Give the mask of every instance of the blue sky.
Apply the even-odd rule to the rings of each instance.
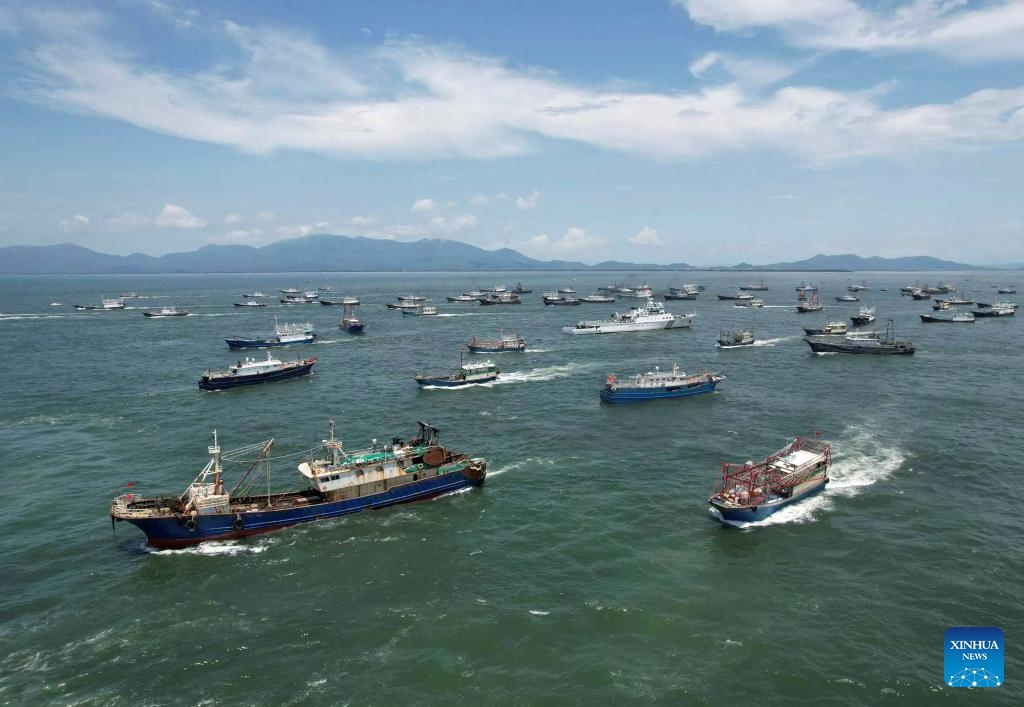
[[[488,248],[511,247],[538,258],[699,264],[766,263],[824,252],[892,256],[927,254],[982,264],[1024,260],[1024,1],[695,0],[520,2],[196,2],[115,0],[101,3],[0,3],[0,245],[74,242],[107,252],[161,254],[216,243],[260,244],[320,232],[398,239],[451,238]]]

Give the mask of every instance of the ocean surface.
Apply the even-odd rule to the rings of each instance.
[[[616,273],[358,274],[0,277],[0,507],[5,515],[0,538],[0,702],[7,704],[233,705],[400,704],[831,704],[1024,704],[1024,496],[1021,492],[1024,316],[945,325],[919,322],[929,304],[899,296],[900,285],[949,280],[975,300],[998,301],[994,285],[1024,284],[1024,273],[766,273],[765,309],[741,309],[714,296],[763,277],[759,273],[635,273],[657,289],[692,281],[708,287],[697,302],[667,302],[669,312],[698,312],[692,329],[600,336],[564,336],[559,327],[628,308],[629,304],[543,307],[540,293],[572,282],[581,295],[627,276]],[[271,484],[282,489],[300,484],[295,466],[326,434],[330,418],[349,449],[413,433],[417,419],[435,423],[448,446],[490,460],[485,488],[237,541],[156,553],[130,523],[111,528],[108,503],[132,481],[135,494],[180,493],[204,465],[214,428],[225,450],[274,437]],[[706,501],[723,462],[762,458],[803,433],[833,442],[833,479],[826,492],[752,526],[727,528],[711,518]],[[308,378],[215,393],[198,391],[199,374],[237,361],[223,337],[270,333],[275,315],[283,322],[313,322],[321,337],[316,344],[275,350],[283,359],[315,354],[320,360]],[[874,288],[861,298],[917,345],[916,356],[868,357],[811,354],[800,326],[847,319],[859,306],[832,300],[863,279]],[[951,626],[998,626],[1006,635],[1005,686],[986,690],[949,689],[943,685],[943,633]],[[619,376],[675,365],[727,374],[716,394],[630,406],[601,405],[597,394],[609,372]],[[503,331],[527,338],[527,353],[495,355],[503,374],[499,383],[456,390],[419,390],[412,375],[455,370],[465,341]],[[359,297],[367,334],[354,337],[337,328],[342,308],[312,305],[233,309],[243,292],[321,286]],[[445,303],[443,296],[519,280],[535,289],[520,307]],[[383,305],[410,291],[425,294],[442,311],[439,317],[406,318]],[[794,289],[804,278],[820,286],[825,315],[796,314]],[[727,351],[714,347],[720,328],[752,327],[760,345]],[[142,293],[125,311],[79,312],[73,306],[128,291]],[[172,304],[189,311],[188,318],[145,319],[140,311]]]

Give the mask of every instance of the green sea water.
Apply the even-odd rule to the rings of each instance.
[[[741,309],[714,297],[747,281],[736,273],[687,273],[685,278],[708,286],[697,302],[667,302],[669,312],[698,312],[692,330],[569,337],[559,327],[627,308],[630,304],[543,307],[540,293],[569,282],[583,295],[625,274],[331,274],[0,278],[0,505],[5,515],[0,543],[0,702],[8,704],[468,704],[1019,704],[1024,702],[1024,522],[1019,484],[1024,419],[1021,316],[964,325],[922,324],[928,304],[899,296],[900,285],[954,278],[963,293],[984,302],[1000,299],[993,286],[1022,281],[1021,272],[965,274],[809,274],[827,306],[825,315],[799,315],[793,307],[800,274],[768,274],[762,310]],[[417,419],[435,423],[449,447],[489,459],[487,486],[429,501],[312,524],[254,538],[173,551],[147,551],[142,534],[126,523],[111,531],[108,504],[131,480],[135,494],[180,493],[205,463],[212,430],[226,450],[274,437],[273,484],[283,489],[298,483],[297,456],[326,436],[329,417],[349,449],[413,433]],[[746,528],[724,527],[711,518],[706,501],[722,462],[762,458],[796,435],[818,432],[833,443],[833,480],[826,492]],[[200,372],[236,361],[224,336],[267,334],[276,315],[283,322],[311,321],[321,335],[317,344],[276,350],[282,359],[315,354],[319,361],[308,378],[216,393],[198,391]],[[800,326],[847,319],[859,306],[832,301],[865,277],[874,289],[860,296],[919,348],[914,356],[870,357],[810,354]],[[1005,685],[982,691],[943,686],[943,633],[951,626],[1000,626],[1007,637]],[[601,405],[597,393],[609,372],[621,376],[674,364],[726,373],[716,394],[631,406]],[[419,390],[412,375],[455,370],[461,344],[503,330],[527,338],[528,352],[494,356],[503,372],[499,383],[458,390]],[[314,305],[235,310],[242,292],[326,286],[359,297],[367,334],[355,338],[337,327],[342,308]],[[445,304],[443,296],[518,279],[535,288],[520,307]],[[408,291],[424,293],[442,311],[439,317],[403,317],[383,304]],[[123,312],[77,312],[71,307],[130,290],[143,294]],[[760,345],[727,351],[714,346],[720,328],[752,327]],[[145,319],[140,310],[172,305],[192,312],[185,318]],[[638,273],[659,290],[671,283],[672,273]]]

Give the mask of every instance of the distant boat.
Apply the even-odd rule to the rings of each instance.
[[[474,296],[468,293],[464,293],[456,296],[450,296],[446,298],[449,303],[462,303],[477,302],[480,296]]]
[[[75,305],[75,310],[121,310],[125,309],[125,304],[122,298],[101,298],[101,305]]]
[[[754,345],[755,341],[753,332],[749,330],[726,330],[720,332],[717,341],[718,348],[731,348]]]
[[[734,306],[736,307],[751,308],[762,308],[766,305],[763,300],[756,297],[745,299],[738,300]]]
[[[486,340],[473,336],[467,345],[468,350],[473,353],[502,353],[511,352],[520,353],[526,351],[527,343],[521,336],[516,334],[507,335],[501,332],[499,340]]]
[[[875,321],[875,308],[862,305],[858,314],[850,317],[852,323],[856,326],[863,326],[871,323]]]
[[[517,282],[515,287],[512,290],[513,293],[518,294],[525,294],[532,293],[534,289],[525,287],[519,282]]]
[[[654,293],[652,289],[646,284],[637,286],[621,288],[618,289],[618,294],[622,297],[630,298],[647,299],[653,297]]]
[[[345,306],[345,310],[344,315],[339,324],[339,326],[351,334],[359,334],[363,333],[365,326],[356,316],[353,308],[359,304],[359,300],[355,298],[345,298],[343,302]]]
[[[329,306],[353,304],[359,305],[359,298],[351,297],[345,297],[340,300],[331,300],[319,299],[321,305]]]
[[[798,437],[788,446],[756,463],[750,461],[740,464],[723,463],[721,477],[708,501],[716,518],[724,522],[752,522],[762,520],[781,508],[825,489],[831,464],[830,442]]]
[[[266,360],[248,358],[228,367],[227,371],[214,372],[208,369],[199,381],[199,388],[203,390],[221,390],[246,385],[270,382],[307,375],[318,360],[314,357],[284,362],[274,358],[268,350]]]
[[[975,315],[970,312],[956,312],[946,316],[942,315],[920,314],[921,321],[928,323],[974,323],[975,319]]]
[[[659,302],[649,299],[645,305],[633,307],[627,314],[614,313],[609,319],[594,321],[582,321],[575,325],[562,327],[562,332],[569,334],[593,334],[630,332],[690,327],[695,314],[683,315],[676,315],[666,312],[664,306]]]
[[[50,306],[63,306],[63,303],[54,301],[50,303]]]
[[[316,336],[310,323],[302,324],[278,324],[275,316],[275,336],[246,339],[240,338],[229,338],[225,339],[230,349],[262,348],[312,343]]]
[[[1002,294],[1017,294],[1016,286],[1009,286],[1007,287],[1001,287],[997,289],[997,293]]]
[[[718,300],[726,301],[745,300],[751,300],[755,297],[753,294],[742,292],[738,292],[734,295],[728,295],[718,294],[717,296]]]
[[[400,295],[395,298],[400,302],[415,302],[421,303],[426,301],[426,299],[423,295],[411,294],[409,295]]]
[[[819,303],[817,291],[812,291],[809,299],[799,302],[796,307],[796,311],[799,313],[808,313],[822,311],[825,307]]]
[[[841,336],[848,333],[848,326],[843,322],[828,322],[822,327],[803,327],[806,334],[810,336]]]
[[[765,291],[769,290],[769,288],[762,279],[759,284],[754,284],[742,285],[738,288],[743,291]]]
[[[483,305],[516,305],[521,304],[521,300],[517,294],[513,292],[502,292],[498,293],[492,293],[481,296],[478,301]]]
[[[392,303],[386,303],[386,308],[394,310],[408,310],[419,309],[422,305],[422,301],[400,301]]]
[[[490,382],[498,378],[500,371],[490,360],[479,362],[461,363],[457,373],[449,375],[432,375],[418,374],[414,376],[414,380],[421,386],[452,387],[457,387],[474,384]]]
[[[613,375],[609,375],[606,383],[600,391],[600,400],[609,403],[631,403],[662,399],[686,397],[713,392],[718,384],[726,376],[705,371],[689,374],[679,370],[677,366],[673,366],[672,371],[662,372],[658,369],[623,378],[617,378]]]
[[[138,292],[131,291],[120,295],[119,296],[120,299],[130,299],[139,298],[140,296]]]
[[[279,292],[285,295],[291,295],[300,294],[299,290],[295,288],[288,288],[284,289],[280,289]]]
[[[859,298],[851,294],[844,295],[835,297],[836,302],[844,303],[849,302],[857,302],[861,300]]]
[[[562,289],[555,292],[548,292],[543,294],[543,303],[547,306],[575,306],[581,304],[581,300],[573,294],[565,293]]]
[[[869,291],[872,289],[867,285],[866,281],[862,281],[861,285],[852,285],[847,287],[848,291],[852,293],[855,293],[863,291]]]
[[[912,341],[896,340],[892,320],[889,320],[884,337],[878,332],[850,332],[843,339],[837,340],[833,337],[821,336],[806,337],[804,340],[814,353],[838,353],[884,355],[890,354],[903,355],[913,354],[916,349]]]
[[[701,289],[695,284],[685,284],[681,287],[670,286],[664,296],[664,300],[694,300],[698,298]]]
[[[984,308],[980,308],[972,313],[976,317],[997,317],[1014,316],[1017,308],[1015,304],[1009,303],[995,303]]]
[[[436,316],[438,312],[437,308],[433,306],[424,306],[413,308],[402,308],[402,316]]]
[[[314,303],[318,300],[318,296],[310,297],[300,293],[301,294],[289,294],[279,300],[281,304],[310,304]]]
[[[236,302],[233,306],[238,307],[266,307],[266,304],[264,303],[251,300],[248,300],[240,303]]]
[[[179,310],[172,306],[173,307],[163,307],[155,311],[146,311],[142,312],[143,316],[150,318],[179,317],[188,316],[188,312],[183,310]]]
[[[584,303],[613,303],[616,301],[616,297],[608,295],[598,294],[592,294],[579,298],[579,302]]]
[[[250,294],[244,294],[243,297],[250,299],[254,299],[263,298],[267,296],[261,291],[257,291]]]

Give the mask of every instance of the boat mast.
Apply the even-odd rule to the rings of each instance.
[[[214,477],[214,494],[222,494],[222,484],[220,474],[220,467],[219,463],[220,453],[220,448],[218,444],[216,429],[213,432],[213,445],[208,448],[208,452],[212,457]]]

